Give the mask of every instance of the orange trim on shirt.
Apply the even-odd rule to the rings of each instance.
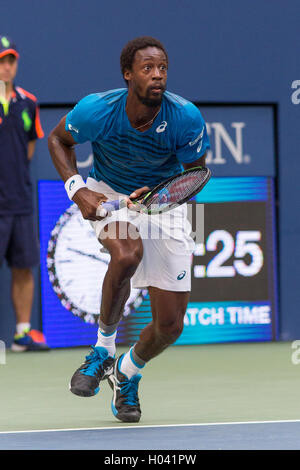
[[[40,107],[36,106],[36,112],[35,123],[35,127],[38,138],[42,138],[44,137],[44,133],[41,125],[40,118],[39,108]],[[37,98],[32,94],[20,87],[17,87],[17,90],[22,93],[27,97],[37,103]]]
[[[18,86],[17,89],[18,90],[33,101],[36,102],[37,102],[37,98],[32,94]]]
[[[40,118],[39,107],[37,106],[36,110],[35,125],[36,131],[38,138],[42,138],[44,137],[44,133],[41,125]]]

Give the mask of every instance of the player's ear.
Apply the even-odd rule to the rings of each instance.
[[[129,80],[131,80],[131,76],[132,74],[130,70],[125,70],[124,75],[124,79],[128,81]]]

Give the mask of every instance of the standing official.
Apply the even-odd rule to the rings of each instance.
[[[48,350],[41,333],[31,330],[30,322],[34,290],[34,280],[32,268],[39,263],[39,245],[33,215],[32,184],[30,178],[30,162],[34,154],[36,139],[44,136],[39,117],[39,110],[36,97],[23,89],[15,85],[14,81],[17,73],[19,54],[13,41],[6,36],[0,36],[0,265],[5,258],[12,272],[11,296],[16,317],[16,330],[11,349],[18,352],[33,350]]]

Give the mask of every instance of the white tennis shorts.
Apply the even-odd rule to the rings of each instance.
[[[108,233],[111,238],[116,234],[114,221],[126,221],[130,223],[132,230],[129,234],[132,238],[141,237],[143,245],[143,257],[131,281],[133,288],[147,288],[151,286],[166,290],[183,292],[191,290],[191,272],[192,254],[196,245],[191,236],[191,226],[187,218],[187,206],[185,204],[162,214],[152,215],[143,214],[125,208],[110,213],[103,219],[99,221],[90,221],[98,239],[103,228],[109,223],[108,232],[103,233],[102,236]],[[110,200],[116,200],[125,196],[115,191],[103,181],[98,182],[89,176],[87,182],[87,187],[92,190],[104,194]],[[124,232],[124,238],[129,236]]]

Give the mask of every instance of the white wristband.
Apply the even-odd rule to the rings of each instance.
[[[65,189],[67,193],[70,200],[72,200],[73,197],[78,190],[82,188],[86,187],[86,185],[83,180],[83,179],[80,174],[76,174],[71,177],[65,182]]]

